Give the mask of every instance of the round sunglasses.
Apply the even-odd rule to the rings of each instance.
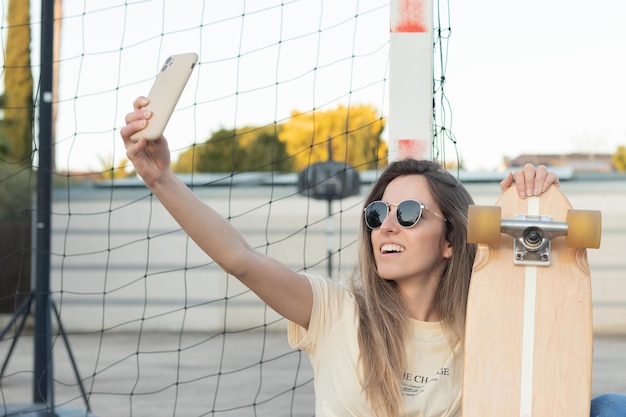
[[[370,203],[364,210],[364,216],[367,226],[371,229],[376,229],[380,227],[389,213],[389,207],[393,206],[397,207],[396,212],[397,221],[403,228],[410,228],[416,225],[421,216],[424,209],[444,221],[448,220],[440,214],[430,209],[423,204],[416,200],[405,200],[397,204],[391,204],[381,200],[377,200]]]

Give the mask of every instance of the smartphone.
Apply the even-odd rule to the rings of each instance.
[[[146,109],[152,110],[153,114],[145,128],[135,133],[131,136],[131,140],[136,141],[143,137],[149,140],[155,140],[161,137],[166,126],[185,87],[198,60],[198,55],[195,53],[185,53],[170,56],[166,59],[159,72],[147,97],[150,101]]]

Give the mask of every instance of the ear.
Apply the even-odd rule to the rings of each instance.
[[[451,243],[447,240],[446,239],[443,243],[443,248],[442,252],[443,256],[445,259],[449,259],[452,257],[453,251],[453,247]]]

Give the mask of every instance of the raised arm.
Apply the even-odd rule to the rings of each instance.
[[[265,255],[251,248],[238,231],[218,213],[198,199],[189,188],[176,177],[170,166],[170,151],[166,140],[162,135],[158,140],[148,141],[144,138],[136,142],[130,141],[130,136],[145,127],[151,113],[143,109],[148,103],[148,98],[140,97],[134,101],[134,111],[126,115],[126,124],[120,131],[129,159],[148,187],[178,223],[202,250],[228,273],[236,277],[279,314],[303,327],[308,328],[313,299],[311,287],[307,279],[276,260]]]

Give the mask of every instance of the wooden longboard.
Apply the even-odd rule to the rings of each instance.
[[[520,199],[514,186],[503,194],[494,207],[471,206],[468,221],[468,240],[479,245],[469,292],[466,321],[462,413],[463,417],[552,417],[557,416],[588,417],[591,395],[592,341],[592,308],[590,275],[585,247],[600,247],[601,216],[599,211],[572,210],[570,203],[557,187],[553,186],[540,197]],[[549,251],[544,247],[548,237]]]

